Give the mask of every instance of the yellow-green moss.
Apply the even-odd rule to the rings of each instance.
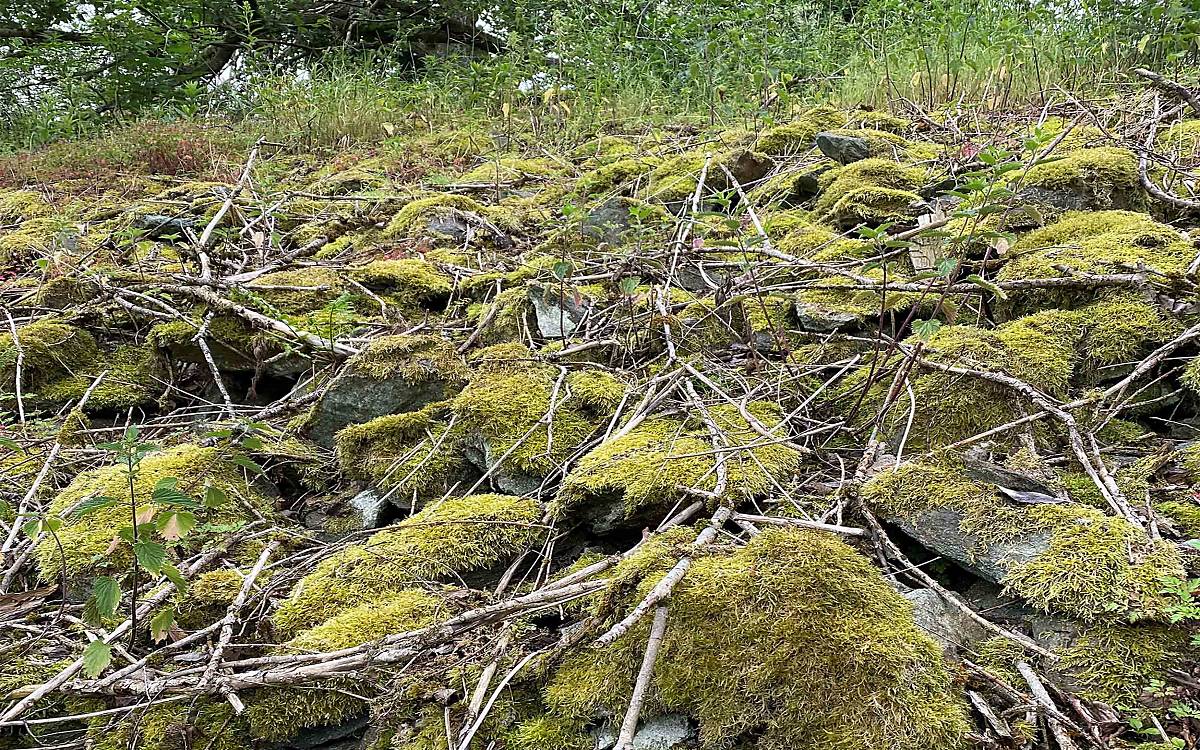
[[[1001,678],[1011,686],[1018,686],[1023,684],[1023,680],[1016,668],[1017,662],[1028,660],[1028,656],[1023,646],[1012,639],[1004,636],[996,636],[986,640],[979,644],[975,660],[978,665],[986,669],[994,675]]]
[[[871,158],[825,172],[820,179],[821,191],[814,210],[822,219],[844,227],[864,223],[875,224],[912,218],[915,214],[914,206],[920,204],[922,198],[914,192],[925,183],[925,171],[919,168],[903,166],[887,159]]]
[[[375,339],[360,353],[349,360],[344,370],[346,374],[360,376],[379,381],[400,378],[412,383],[420,383],[435,379],[456,384],[466,383],[469,371],[450,343],[440,337],[429,335],[393,335]]]
[[[16,228],[0,231],[0,262],[11,263],[27,260],[37,255],[45,254],[70,244],[78,235],[78,229],[67,219],[60,216],[46,216],[26,220]]]
[[[288,315],[296,315],[314,311],[336,299],[347,286],[336,270],[322,267],[311,267],[299,270],[275,272],[263,275],[248,283],[246,287],[249,292],[265,301],[272,308]],[[294,289],[273,289],[269,287],[297,287]]]
[[[349,425],[336,433],[335,446],[339,467],[351,477],[369,482],[380,491],[397,493],[397,497],[420,504],[437,499],[450,492],[469,467],[463,453],[462,430],[451,431],[446,423],[438,419],[446,410],[446,404],[440,402],[419,411],[379,417],[362,424]]]
[[[1031,167],[1025,176],[1024,185],[1028,187],[1074,192],[1085,198],[1088,208],[1133,207],[1141,203],[1142,193],[1135,154],[1125,149],[1110,147],[1100,147],[1074,150],[1059,158]]]
[[[640,177],[647,175],[662,164],[662,160],[655,157],[641,157],[622,159],[604,164],[584,173],[576,180],[575,189],[580,195],[587,196],[597,195],[616,190]]]
[[[711,493],[717,485],[716,461],[708,430],[699,414],[688,418],[654,417],[646,420],[625,435],[610,439],[585,455],[568,475],[553,507],[558,515],[570,514],[573,508],[594,498],[616,495],[623,498],[627,517],[645,508],[669,507],[690,488]],[[769,493],[776,483],[783,484],[799,464],[799,457],[793,449],[763,437],[732,407],[719,404],[708,411],[724,433],[730,450],[724,454],[724,469],[727,479],[723,500],[737,501]],[[777,405],[764,402],[752,402],[747,409],[767,430],[775,429],[781,420]]]
[[[497,363],[478,372],[467,386],[452,402],[452,410],[465,433],[481,436],[489,460],[497,460],[508,452],[505,466],[531,475],[543,475],[560,466],[574,452],[611,412],[614,403],[610,395],[624,386],[613,377],[599,372],[564,378],[554,393],[560,374],[559,368],[532,362],[513,362],[502,366]],[[584,384],[577,392],[573,386],[573,382]]]
[[[1108,618],[1133,620],[1162,617],[1166,601],[1161,590],[1166,579],[1184,575],[1179,551],[1170,543],[1149,539],[1145,532],[1123,519],[1108,516],[1092,508],[1074,504],[1018,506],[1000,500],[994,486],[969,478],[958,465],[913,462],[877,475],[862,489],[865,502],[890,517],[913,518],[930,509],[947,509],[961,513],[960,529],[966,534],[977,536],[981,545],[1017,539],[1035,532],[1049,533],[1047,547],[1029,561],[1008,565],[1003,580],[1007,590],[1040,609],[1087,621]]]
[[[1200,504],[1183,500],[1167,500],[1153,503],[1154,510],[1168,516],[1176,530],[1183,536],[1189,539],[1200,538]]]
[[[244,717],[251,737],[262,742],[282,742],[295,736],[303,729],[325,726],[335,726],[369,713],[369,702],[356,697],[360,693],[339,691],[335,680],[331,689],[277,688],[265,688],[251,692],[243,696],[246,706]],[[243,750],[247,744],[238,746]],[[348,686],[351,692],[355,686]]]
[[[427,626],[436,620],[446,610],[446,604],[437,596],[417,588],[400,590],[393,595],[348,609],[288,641],[283,648],[288,651],[309,652],[333,651],[377,640],[391,634],[401,633]]]
[[[199,746],[208,750],[244,750],[250,741],[246,719],[237,715],[226,701],[199,700],[156,705],[114,725],[101,716],[91,720],[88,733],[89,745],[97,750],[126,750],[132,746],[148,750],[186,750]]]
[[[467,212],[480,216],[486,216],[488,212],[486,208],[469,197],[453,194],[436,194],[412,201],[397,213],[383,230],[382,235],[385,239],[394,239],[412,236],[425,230],[424,222],[434,217],[454,214],[456,212]]]
[[[1076,310],[1048,310],[1013,320],[991,330],[965,325],[943,326],[926,343],[925,358],[949,365],[1007,373],[1055,397],[1066,396],[1070,386],[1088,382],[1098,375],[1100,367],[1125,361],[1142,349],[1170,339],[1179,329],[1179,324],[1135,294],[1111,293],[1099,300]],[[978,378],[927,369],[912,382],[917,404],[909,437],[910,446],[932,447],[962,439],[1021,417],[1022,408],[1031,408],[1015,390]],[[870,419],[886,394],[886,385],[877,385],[868,395],[863,418]],[[888,429],[899,429],[908,421],[909,409],[897,408],[890,411]],[[860,380],[860,375],[848,379],[847,392],[851,392]]]
[[[465,183],[477,183],[490,184],[499,183],[520,184],[531,181],[549,178],[563,175],[568,169],[560,162],[547,158],[524,159],[518,158],[504,157],[496,160],[490,160],[464,174],[458,181]]]
[[[165,387],[166,373],[163,361],[153,347],[142,345],[126,345],[110,353],[105,353],[96,361],[89,363],[84,372],[59,379],[38,389],[37,394],[39,399],[53,404],[62,403],[82,397],[101,370],[107,370],[105,377],[92,392],[84,408],[89,412],[109,412],[152,403]]]
[[[961,747],[968,724],[938,647],[913,624],[911,605],[884,581],[867,560],[832,535],[806,531],[765,530],[743,548],[698,559],[670,596],[667,629],[643,716],[681,712],[698,720],[702,748],[728,747],[750,740],[759,748],[803,747],[818,750],[852,747],[884,747],[896,750],[947,750]],[[649,617],[608,648],[569,655],[544,689],[547,703],[558,715],[587,719],[605,712],[621,716],[645,647]],[[678,535],[664,535],[620,569],[607,599],[623,605],[612,617],[618,618],[650,588],[676,561]]]
[[[123,466],[109,466],[81,473],[51,501],[49,512],[60,516],[87,498],[97,496],[113,497],[125,501],[77,519],[67,513],[66,522],[56,534],[65,554],[65,567],[54,539],[46,539],[37,547],[37,562],[42,580],[55,582],[63,571],[69,579],[95,574],[126,572],[129,564],[129,545],[122,543],[110,552],[109,547],[121,527],[129,525],[128,485]],[[217,509],[197,511],[201,523],[227,524],[242,521],[246,512],[237,497],[269,513],[271,502],[247,482],[243,470],[229,460],[229,455],[217,448],[185,444],[147,455],[135,479],[134,490],[139,507],[147,502],[157,481],[169,477],[178,479],[178,489],[198,497],[210,483],[224,491],[231,501]],[[168,547],[181,553],[194,552],[203,542],[203,536],[193,534]]]
[[[1083,697],[1121,707],[1136,707],[1141,696],[1155,681],[1162,682],[1167,669],[1178,666],[1184,657],[1188,635],[1180,630],[1158,625],[1105,625],[1087,627],[1061,651],[1058,667],[1073,678],[1082,690]]]
[[[998,281],[1062,277],[1067,274],[1055,266],[1061,266],[1076,272],[1101,274],[1127,272],[1131,269],[1143,266],[1150,270],[1169,275],[1183,274],[1195,254],[1190,242],[1177,230],[1156,222],[1145,214],[1126,211],[1067,212],[1059,221],[1021,237],[1010,252],[1011,258],[998,274]],[[1015,290],[1010,295],[1023,310],[1038,306],[1061,306],[1094,298],[1094,291],[1069,293],[1053,290]]]
[[[93,336],[84,329],[53,320],[41,320],[17,328],[16,346],[11,332],[0,333],[0,381],[7,392],[13,388],[18,357],[22,358],[22,385],[24,390],[32,390],[52,381],[83,372],[96,365],[100,358],[100,351]]]
[[[352,268],[349,273],[350,277],[377,294],[389,296],[403,307],[426,306],[436,302],[443,302],[449,295],[453,287],[452,279],[432,264],[419,259],[376,260],[363,266]]]
[[[0,223],[6,224],[20,222],[30,219],[48,216],[53,212],[53,207],[41,193],[31,190],[5,190],[0,192]]]
[[[297,585],[275,614],[276,629],[287,638],[324,622],[349,609],[368,603],[377,603],[420,582],[436,580],[453,580],[459,574],[491,567],[516,554],[539,535],[541,510],[536,501],[498,495],[478,495],[448,499],[325,559]]]
[[[821,106],[809,110],[801,114],[796,120],[767,130],[758,139],[755,145],[757,150],[770,155],[779,155],[794,154],[813,148],[815,136],[819,132],[844,127],[847,123],[847,118],[844,113],[831,107]]]

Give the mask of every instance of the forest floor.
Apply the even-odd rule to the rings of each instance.
[[[295,749],[887,748],[1195,748],[1200,740],[1200,541],[1200,101],[1161,78],[1117,107],[1070,101],[1027,116],[808,108],[774,127],[620,127],[549,150],[537,128],[500,123],[432,132],[404,126],[378,145],[312,153],[216,124],[149,124],[0,161],[0,748]]]

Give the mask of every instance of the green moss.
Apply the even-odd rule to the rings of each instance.
[[[477,373],[466,387],[452,402],[452,410],[464,432],[481,437],[489,462],[509,453],[504,467],[532,475],[545,475],[560,466],[587,438],[611,412],[611,394],[625,387],[619,381],[603,373],[595,372],[583,377],[566,378],[555,388],[560,376],[559,368],[532,362],[514,362],[505,366],[494,365]],[[583,384],[580,391],[576,392],[572,381]],[[594,397],[603,392],[603,399]]]
[[[1016,663],[1029,659],[1023,646],[1008,637],[996,636],[979,643],[976,663],[1004,681],[1011,686],[1019,686],[1023,684],[1023,680],[1016,668]]]
[[[1067,395],[1070,386],[1085,383],[1099,376],[1101,367],[1126,361],[1144,348],[1171,339],[1180,325],[1136,295],[1124,293],[1111,294],[1076,310],[1047,310],[1010,321],[991,330],[965,325],[943,326],[927,343],[926,358],[949,365],[1008,373],[1057,398]],[[1029,405],[1015,391],[987,380],[928,370],[912,381],[917,404],[910,433],[910,446],[935,446],[956,441],[1018,418]],[[865,418],[873,418],[875,408],[881,403],[887,386],[878,386],[868,396]],[[908,420],[908,409],[894,409],[889,415],[889,429],[900,429]],[[850,384],[858,382],[858,376],[850,378]]]
[[[469,371],[450,343],[439,337],[430,335],[395,335],[376,338],[360,353],[347,362],[344,372],[350,375],[359,376],[381,381],[399,378],[414,384],[435,380],[461,385],[466,381]]]
[[[463,175],[458,181],[470,184],[493,184],[497,183],[508,184],[519,184],[563,175],[568,170],[561,162],[547,158],[526,159],[503,157],[482,164]]]
[[[795,154],[814,148],[814,140],[817,133],[842,127],[847,124],[847,118],[844,113],[831,107],[821,106],[802,113],[795,121],[769,129],[760,136],[755,145],[756,149],[771,156],[780,155]]]
[[[609,439],[585,455],[568,475],[552,509],[560,516],[568,515],[591,499],[615,495],[623,498],[627,518],[645,509],[661,509],[684,497],[686,487],[708,492],[715,491],[718,479],[713,447],[707,428],[698,414],[687,418],[655,417],[645,420],[626,435]],[[777,483],[782,485],[799,464],[799,458],[793,449],[781,444],[756,445],[767,441],[732,407],[721,405],[709,409],[712,418],[724,432],[730,451],[724,454],[723,464],[727,479],[723,500],[738,501],[770,493]],[[764,402],[753,402],[746,408],[768,431],[779,426],[781,416],[777,406]]]
[[[1200,504],[1183,500],[1168,500],[1153,503],[1154,511],[1168,516],[1176,530],[1187,539],[1195,539],[1200,538]]]
[[[53,213],[54,208],[42,194],[32,190],[2,190],[0,194],[0,223],[7,224],[22,222],[30,219],[45,217]]]
[[[179,600],[176,606],[176,618],[181,627],[189,629],[196,629],[221,619],[238,594],[244,581],[242,574],[234,569],[220,569],[202,573],[189,582],[188,590]]]
[[[202,701],[196,702],[186,701],[157,705],[137,714],[136,718],[124,719],[114,726],[103,717],[97,717],[89,727],[89,745],[97,750],[120,750],[135,747],[151,750],[187,750],[194,747],[202,747],[208,750],[243,750],[250,741],[245,720],[235,714],[231,706],[223,701]]]
[[[301,729],[325,726],[335,726],[368,713],[369,703],[357,697],[358,693],[344,692],[334,689],[306,689],[266,688],[251,692],[244,696],[246,707],[244,715],[251,737],[262,742],[279,743],[296,736]],[[336,680],[331,687],[337,688]]]
[[[913,218],[922,199],[914,192],[925,183],[925,171],[919,168],[903,166],[887,159],[871,158],[825,172],[820,179],[821,190],[814,212],[821,216],[823,221],[829,221],[841,226],[852,226],[865,223],[872,225]]]
[[[1159,133],[1156,138],[1156,146],[1161,150],[1173,152],[1184,158],[1193,158],[1200,153],[1200,120],[1185,120],[1174,124]]]
[[[336,270],[315,266],[299,270],[275,272],[263,275],[248,283],[246,289],[269,305],[267,312],[278,311],[288,315],[299,315],[320,309],[338,297],[347,286]]]
[[[746,741],[762,749],[801,747],[822,750],[850,747],[935,750],[961,747],[967,726],[963,707],[955,694],[939,648],[913,625],[911,605],[890,587],[865,558],[831,535],[805,531],[765,530],[743,548],[699,558],[670,597],[667,629],[643,716],[681,712],[698,720],[702,748],[730,747]],[[557,715],[587,719],[602,713],[621,716],[645,647],[649,618],[645,619],[607,649],[569,655],[544,689],[547,703]],[[663,535],[621,566],[606,601],[622,604],[613,618],[641,597],[676,560],[678,535]]]
[[[640,149],[636,144],[625,138],[617,136],[601,135],[593,139],[585,142],[568,152],[568,157],[571,161],[595,164],[610,162],[635,153]]]
[[[1092,508],[1073,504],[1017,506],[1001,501],[994,486],[973,480],[954,464],[909,463],[876,476],[864,487],[863,496],[868,504],[890,517],[915,518],[928,509],[947,509],[961,513],[960,531],[977,537],[982,545],[1015,539],[1038,532],[1050,535],[1045,549],[1027,561],[1008,565],[1003,581],[1007,590],[1043,610],[1063,614],[1084,621],[1118,618],[1131,620],[1162,617],[1166,601],[1161,591],[1165,579],[1184,575],[1180,555],[1172,544],[1148,538],[1145,532],[1124,520],[1108,516]]]
[[[540,716],[520,723],[511,733],[505,735],[506,742],[505,747],[511,750],[589,750],[594,744],[594,740],[587,732],[583,731],[580,722],[549,716]]]
[[[383,239],[397,239],[425,233],[427,221],[441,216],[450,216],[460,212],[468,212],[482,217],[488,214],[487,208],[467,196],[448,194],[436,194],[414,200],[408,204],[395,215],[382,232]]]
[[[616,190],[651,172],[662,164],[662,160],[655,157],[625,158],[604,164],[584,173],[576,180],[575,187],[576,192],[584,196],[591,196],[603,194]]]
[[[1059,668],[1071,676],[1082,689],[1082,697],[1120,707],[1136,707],[1141,696],[1155,682],[1163,682],[1166,670],[1176,667],[1183,661],[1187,640],[1186,634],[1178,630],[1158,625],[1099,625],[1084,629],[1060,654]]]
[[[1135,208],[1143,202],[1143,194],[1138,173],[1137,157],[1129,150],[1111,147],[1071,150],[1064,156],[1030,168],[1023,180],[1025,187],[1068,191],[1078,194],[1083,200],[1086,207],[1094,209],[1117,208]]]
[[[11,389],[15,381],[17,360],[22,359],[22,386],[24,390],[34,390],[50,382],[84,372],[100,360],[100,351],[93,336],[85,330],[65,323],[52,320],[42,320],[18,327],[15,346],[11,332],[0,333],[0,383],[4,383],[5,390]]]
[[[395,493],[418,504],[433,501],[451,491],[469,469],[463,450],[462,430],[451,431],[448,425],[437,417],[447,410],[443,403],[431,405],[419,411],[378,417],[365,423],[347,426],[336,433],[335,446],[339,467],[351,477],[368,482],[378,490]]]
[[[364,266],[352,268],[349,273],[350,277],[377,294],[391,297],[402,307],[423,307],[444,302],[449,296],[453,287],[452,279],[432,264],[418,259],[372,261]]]
[[[96,361],[89,363],[84,372],[59,379],[38,389],[37,394],[39,399],[53,404],[62,403],[82,397],[101,370],[107,370],[106,376],[92,392],[84,408],[89,412],[109,412],[150,404],[165,387],[166,373],[163,361],[153,347],[142,345],[126,345],[111,353],[105,353]]]
[[[1067,274],[1055,266],[1064,267],[1073,271],[1098,274],[1128,272],[1130,268],[1144,266],[1149,270],[1168,275],[1182,274],[1196,253],[1187,238],[1173,228],[1156,222],[1147,215],[1128,211],[1095,211],[1091,212],[1067,212],[1059,221],[1021,237],[1010,252],[1011,258],[997,276],[999,281],[1061,277]],[[1059,306],[1077,299],[1052,290],[1014,291],[1010,296],[1024,307],[1052,305]],[[1089,292],[1085,300],[1095,295]]]
[[[737,148],[717,151],[711,154],[702,150],[687,151],[663,161],[651,173],[645,197],[664,203],[670,203],[690,199],[694,194],[706,161],[709,168],[705,174],[705,183],[708,188],[714,190],[724,189],[729,186],[729,181],[722,167],[729,170],[743,182],[750,182],[744,178],[747,171],[760,174],[766,171],[768,157],[761,153]]]
[[[271,502],[243,478],[244,471],[217,448],[185,444],[147,455],[135,480],[134,490],[139,506],[147,502],[158,479],[177,478],[180,491],[199,496],[208,483],[223,490],[231,501],[217,509],[198,511],[201,523],[228,524],[244,520],[242,502],[250,503],[263,511],[270,511]],[[57,541],[61,543],[65,560],[61,559],[58,546],[53,539],[44,540],[36,549],[39,571],[43,580],[54,583],[64,571],[69,580],[107,573],[123,573],[129,569],[129,545],[123,543],[110,550],[110,546],[119,529],[129,523],[127,502],[121,502],[78,519],[68,514],[66,522],[57,533]],[[86,498],[100,496],[128,499],[129,488],[123,466],[109,466],[80,473],[50,502],[49,513],[65,514]],[[168,545],[169,549],[187,555],[203,544],[204,535],[193,534],[176,544]]]
[[[865,128],[897,134],[905,132],[912,127],[912,121],[880,111],[860,111],[850,114],[850,124],[856,127]]]
[[[58,249],[65,249],[78,241],[79,234],[78,228],[67,219],[58,215],[27,219],[15,228],[0,232],[0,263],[15,263],[28,260],[35,256],[44,255]]]
[[[346,610],[290,640],[283,648],[288,651],[311,652],[332,651],[355,646],[382,638],[390,634],[401,633],[424,627],[434,622],[446,609],[446,605],[439,597],[416,588],[399,591],[393,595]]]
[[[488,568],[519,552],[542,532],[538,524],[542,512],[535,501],[498,495],[478,495],[448,499],[370,537],[364,542],[350,546],[322,560],[312,572],[303,578],[275,613],[276,630],[288,637],[320,624],[345,611],[369,603],[378,603],[420,582],[457,577],[463,573]]]

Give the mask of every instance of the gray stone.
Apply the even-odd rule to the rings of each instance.
[[[794,307],[801,329],[814,332],[830,332],[842,330],[852,327],[862,322],[860,316],[847,312],[833,310],[820,306],[802,302],[797,302]]]
[[[889,521],[927,548],[953,560],[963,567],[992,582],[1000,582],[1010,566],[1028,562],[1048,550],[1050,531],[1031,532],[1015,539],[1003,541],[985,541],[980,534],[965,532],[960,529],[964,513],[950,508],[930,508],[909,517],[886,517]]]
[[[355,495],[349,502],[350,506],[358,513],[363,529],[372,529],[382,527],[385,511],[389,504],[385,498],[374,490],[369,489]]]
[[[636,732],[632,744],[633,750],[676,750],[695,746],[698,734],[687,717],[679,714],[668,714],[644,720]],[[596,750],[612,750],[616,745],[618,727],[607,726],[596,733]]]
[[[478,435],[472,440],[468,440],[463,449],[466,459],[484,473],[491,471],[487,479],[495,489],[508,495],[531,495],[536,493],[544,482],[544,478],[531,475],[513,469],[508,465],[492,468],[501,455],[493,452],[485,439]]]
[[[308,437],[319,445],[332,448],[335,433],[347,425],[364,423],[381,416],[418,410],[431,403],[447,399],[461,390],[466,381],[466,365],[449,366],[446,362],[456,362],[451,345],[432,337],[422,337],[414,340],[410,351],[396,353],[399,359],[392,375],[381,375],[372,367],[356,368],[354,359],[339,374],[316,405],[306,428]],[[375,341],[373,348],[393,345],[397,337],[387,337]],[[373,350],[369,349],[359,357],[371,356]],[[401,374],[402,370],[416,376]]]
[[[599,205],[588,213],[583,225],[583,233],[593,239],[613,245],[620,243],[634,223],[625,198],[612,198]]]
[[[557,339],[570,337],[584,318],[588,309],[583,301],[577,301],[573,296],[569,285],[565,285],[564,299],[560,299],[560,290],[558,284],[530,282],[528,289],[528,297],[533,309],[538,329],[542,336],[548,339]]]
[[[870,155],[870,146],[867,140],[859,137],[829,132],[821,132],[816,135],[815,139],[818,149],[827,157],[843,165],[867,159]]]
[[[960,609],[948,602],[933,589],[909,589],[901,594],[913,604],[914,623],[941,645],[947,657],[954,659],[961,653],[970,653],[976,645],[990,637],[990,633]]]

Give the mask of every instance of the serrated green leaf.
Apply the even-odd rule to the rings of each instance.
[[[110,645],[99,640],[90,642],[82,654],[83,668],[86,675],[93,679],[97,677],[110,665],[112,657]]]
[[[926,320],[917,320],[913,322],[912,330],[919,340],[924,341],[929,341],[940,330],[941,322],[936,319],[930,319]]]
[[[136,560],[141,567],[150,572],[157,574],[162,570],[166,560],[166,550],[162,544],[147,539],[139,539],[133,546]]]
[[[103,496],[94,496],[84,500],[73,510],[72,515],[76,518],[82,518],[98,511],[112,506],[118,503],[119,499]]]
[[[176,587],[177,591],[180,595],[185,594],[188,588],[188,584],[181,571],[174,565],[170,563],[165,563],[162,568],[162,574]]]
[[[176,541],[186,535],[196,524],[196,518],[194,514],[185,510],[173,510],[160,514],[156,519],[156,528],[162,538],[168,541]]]
[[[225,492],[217,486],[209,484],[205,489],[203,503],[206,508],[218,508],[228,502],[228,498]]]
[[[237,465],[241,466],[244,468],[261,476],[265,474],[265,470],[257,463],[247,457],[239,455],[232,457],[231,461]]]
[[[92,595],[95,602],[97,614],[103,617],[110,617],[115,613],[120,600],[121,593],[119,585],[115,578],[108,576],[100,576],[93,581],[93,590]]]
[[[160,642],[164,640],[174,623],[175,615],[175,611],[174,607],[167,607],[157,613],[150,621],[151,637],[154,642]]]

